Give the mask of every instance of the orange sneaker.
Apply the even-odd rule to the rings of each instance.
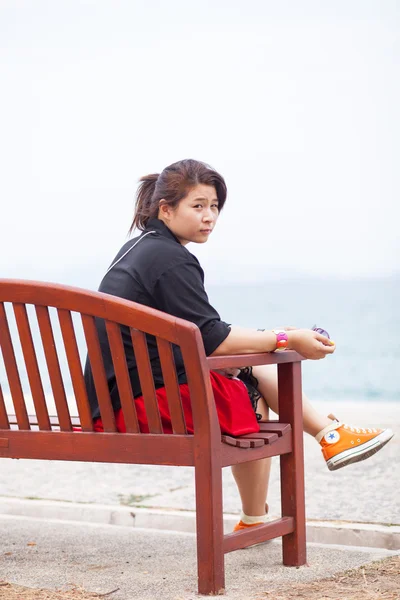
[[[252,524],[247,524],[240,520],[234,527],[233,532],[236,532],[245,529],[261,525],[265,524],[264,522],[260,522]]]
[[[384,430],[373,428],[361,428],[337,422],[321,431],[316,437],[321,446],[321,449],[329,470],[333,471],[352,463],[358,462],[368,458],[380,450],[394,435],[391,429]]]
[[[251,524],[247,524],[240,520],[234,527],[233,532],[236,532],[247,528],[265,524],[265,522],[259,522]],[[267,515],[269,511],[269,507],[267,502],[265,505],[265,512]]]

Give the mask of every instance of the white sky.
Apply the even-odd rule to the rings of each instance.
[[[319,274],[348,277],[372,275],[382,276],[400,272],[399,200],[400,184],[400,4],[395,0],[280,1],[272,0],[218,0],[195,2],[188,0],[0,1],[0,275],[68,282],[89,272],[99,278],[125,240],[131,220],[137,179],[182,158],[197,158],[211,164],[227,178],[229,197],[218,226],[206,245],[187,247],[199,256],[211,282],[300,274]]]

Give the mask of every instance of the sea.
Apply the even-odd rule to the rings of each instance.
[[[206,286],[209,299],[225,322],[245,327],[270,329],[287,326],[311,328],[315,325],[326,330],[336,344],[336,352],[321,360],[302,362],[303,382],[303,391],[312,399],[330,404],[339,402],[398,403],[393,408],[400,411],[400,276],[383,278],[365,279],[293,278],[285,280],[272,279],[259,283],[233,283],[221,285],[215,284]],[[51,410],[53,404],[50,382],[45,373],[45,360],[33,307],[29,307],[28,312],[43,380],[44,390]],[[74,400],[65,354],[55,312],[52,308],[51,317],[54,326],[56,346],[64,378],[66,391],[73,413],[77,414],[73,408]],[[8,305],[7,313],[13,338],[16,357],[22,375],[21,380],[29,411],[33,409],[30,390],[21,349],[15,335],[16,327],[12,311]],[[4,365],[0,355],[0,383],[8,409],[12,411],[12,401],[6,378]],[[81,324],[76,314],[74,318],[82,365],[85,361],[86,351]],[[81,281],[59,281],[96,290],[97,283],[85,286]]]
[[[341,280],[312,278],[293,279],[285,281],[274,280],[260,284],[209,286],[208,291],[210,301],[216,307],[224,321],[246,327],[273,329],[277,327],[292,326],[302,328],[311,328],[315,325],[326,330],[337,345],[335,352],[321,360],[310,360],[302,362],[303,390],[310,398],[320,401],[397,402],[400,409],[400,276],[385,278]]]

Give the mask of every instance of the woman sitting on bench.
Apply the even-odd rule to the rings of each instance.
[[[271,330],[245,328],[225,323],[209,302],[204,287],[204,273],[197,259],[186,247],[189,242],[206,243],[213,230],[226,200],[227,190],[223,177],[206,164],[193,160],[182,160],[165,168],[162,173],[141,177],[131,231],[136,228],[142,232],[140,236],[126,243],[118,253],[100,285],[100,291],[143,304],[194,323],[199,326],[207,356],[270,352],[287,348],[294,350],[307,359],[318,360],[335,351],[335,344],[319,331],[289,327]],[[237,370],[211,371],[211,382],[222,433],[240,435],[259,431],[259,421],[268,420],[268,407],[278,414],[277,371],[275,364]],[[383,447],[394,436],[391,430],[354,428],[338,421],[332,415],[326,417],[318,413],[303,394],[303,430],[317,439],[329,469],[334,470],[367,458]],[[266,522],[268,518],[266,501],[271,459],[266,459],[235,465],[231,468],[242,499],[241,519],[235,530]],[[164,432],[173,433],[155,339],[148,335],[148,347]],[[118,430],[126,431],[104,324],[98,322],[98,329]],[[130,337],[122,331],[139,424],[142,432],[149,431]],[[193,432],[189,393],[182,356],[179,349],[174,346],[174,357],[188,432]],[[96,431],[103,431],[90,365],[88,361],[84,373]]]

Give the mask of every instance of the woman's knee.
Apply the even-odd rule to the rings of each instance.
[[[267,403],[276,403],[278,395],[277,387],[278,385],[277,370],[276,365],[261,365],[253,368],[253,373],[256,378],[258,382],[257,388],[262,396],[266,399]],[[275,410],[273,404],[272,408]]]
[[[277,365],[261,365],[257,366],[253,366],[253,375],[258,379],[265,379],[263,378],[273,379],[277,380]]]

